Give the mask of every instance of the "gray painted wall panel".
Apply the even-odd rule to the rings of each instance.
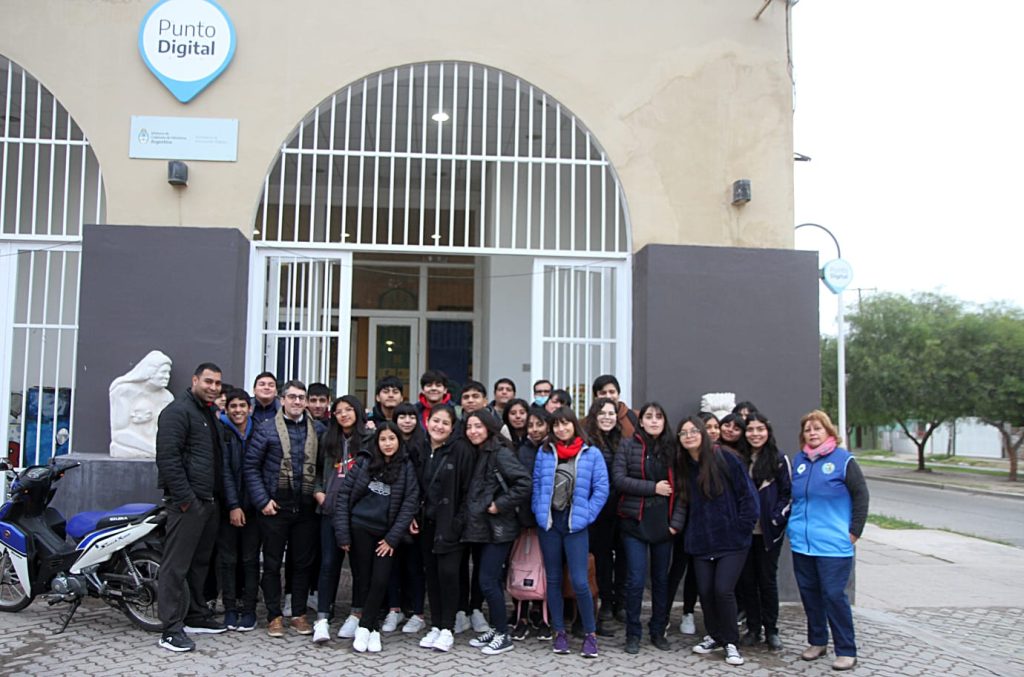
[[[109,450],[109,409],[108,390],[111,380],[131,369],[149,350],[160,349],[174,361],[169,389],[176,395],[190,385],[191,374],[197,364],[210,360],[223,368],[225,381],[243,386],[248,288],[249,241],[236,229],[138,226],[88,225],[84,227],[76,390],[74,397],[74,452],[107,454]]]
[[[819,287],[817,253],[800,251],[661,245],[649,245],[636,254],[634,261],[633,407],[649,400],[659,400],[667,409],[674,427],[683,416],[697,411],[702,393],[735,391],[738,400],[752,400],[772,422],[780,448],[792,457],[796,450],[800,417],[820,404],[820,371],[818,315]],[[787,539],[780,561],[779,580],[781,600],[798,600]]]

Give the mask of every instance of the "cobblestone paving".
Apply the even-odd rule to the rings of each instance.
[[[135,629],[123,615],[92,599],[84,604],[65,633],[56,637],[58,610],[38,601],[19,614],[0,614],[0,675],[219,675],[278,674],[417,675],[652,675],[675,674],[728,675],[831,675],[830,659],[807,663],[798,659],[804,644],[803,614],[799,605],[783,605],[780,630],[787,649],[777,654],[761,649],[745,650],[746,665],[732,668],[723,662],[721,653],[698,657],[689,650],[695,639],[670,630],[671,650],[663,653],[645,642],[636,657],[622,652],[623,630],[616,623],[617,637],[600,639],[601,657],[591,661],[576,655],[553,656],[549,645],[532,639],[518,644],[513,652],[488,658],[466,644],[470,635],[458,635],[456,647],[446,655],[419,649],[416,638],[399,632],[385,636],[382,654],[354,654],[349,641],[333,639],[328,645],[314,646],[309,637],[268,638],[262,624],[255,632],[197,636],[195,653],[173,654],[157,646],[157,636]],[[1024,675],[1024,610],[1000,608],[961,609],[916,608],[897,611],[857,610],[855,614],[861,656],[855,674],[891,676],[938,674],[948,675]],[[580,642],[574,639],[571,646],[578,652]],[[672,618],[678,623],[678,606]]]

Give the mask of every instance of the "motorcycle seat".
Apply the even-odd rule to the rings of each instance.
[[[157,506],[151,503],[132,503],[123,505],[108,511],[88,511],[77,514],[68,521],[66,530],[68,535],[77,541],[94,531],[133,522],[155,511]]]

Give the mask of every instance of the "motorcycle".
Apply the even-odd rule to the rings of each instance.
[[[121,611],[137,626],[148,631],[161,631],[162,625],[157,614],[157,578],[161,562],[160,537],[166,518],[166,509],[150,503],[125,504],[113,510],[81,513],[66,521],[59,511],[49,505],[56,491],[56,483],[80,463],[56,456],[46,465],[29,466],[16,476],[6,462],[0,461],[0,471],[10,483],[8,499],[0,508],[0,612],[16,612],[25,608],[39,595],[43,595],[50,606],[65,602],[71,608],[60,616],[61,625],[55,634],[63,633],[86,595],[98,598]]]

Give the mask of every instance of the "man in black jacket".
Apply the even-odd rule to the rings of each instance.
[[[159,486],[164,490],[164,500],[168,513],[163,557],[158,584],[158,614],[164,625],[159,646],[177,652],[192,651],[195,645],[184,632],[213,633],[225,632],[226,626],[214,620],[202,593],[217,535],[218,511],[216,496],[220,494],[221,478],[221,431],[215,415],[214,402],[222,390],[221,369],[212,363],[202,363],[194,371],[191,388],[164,409],[159,416],[156,444],[156,458]]]

